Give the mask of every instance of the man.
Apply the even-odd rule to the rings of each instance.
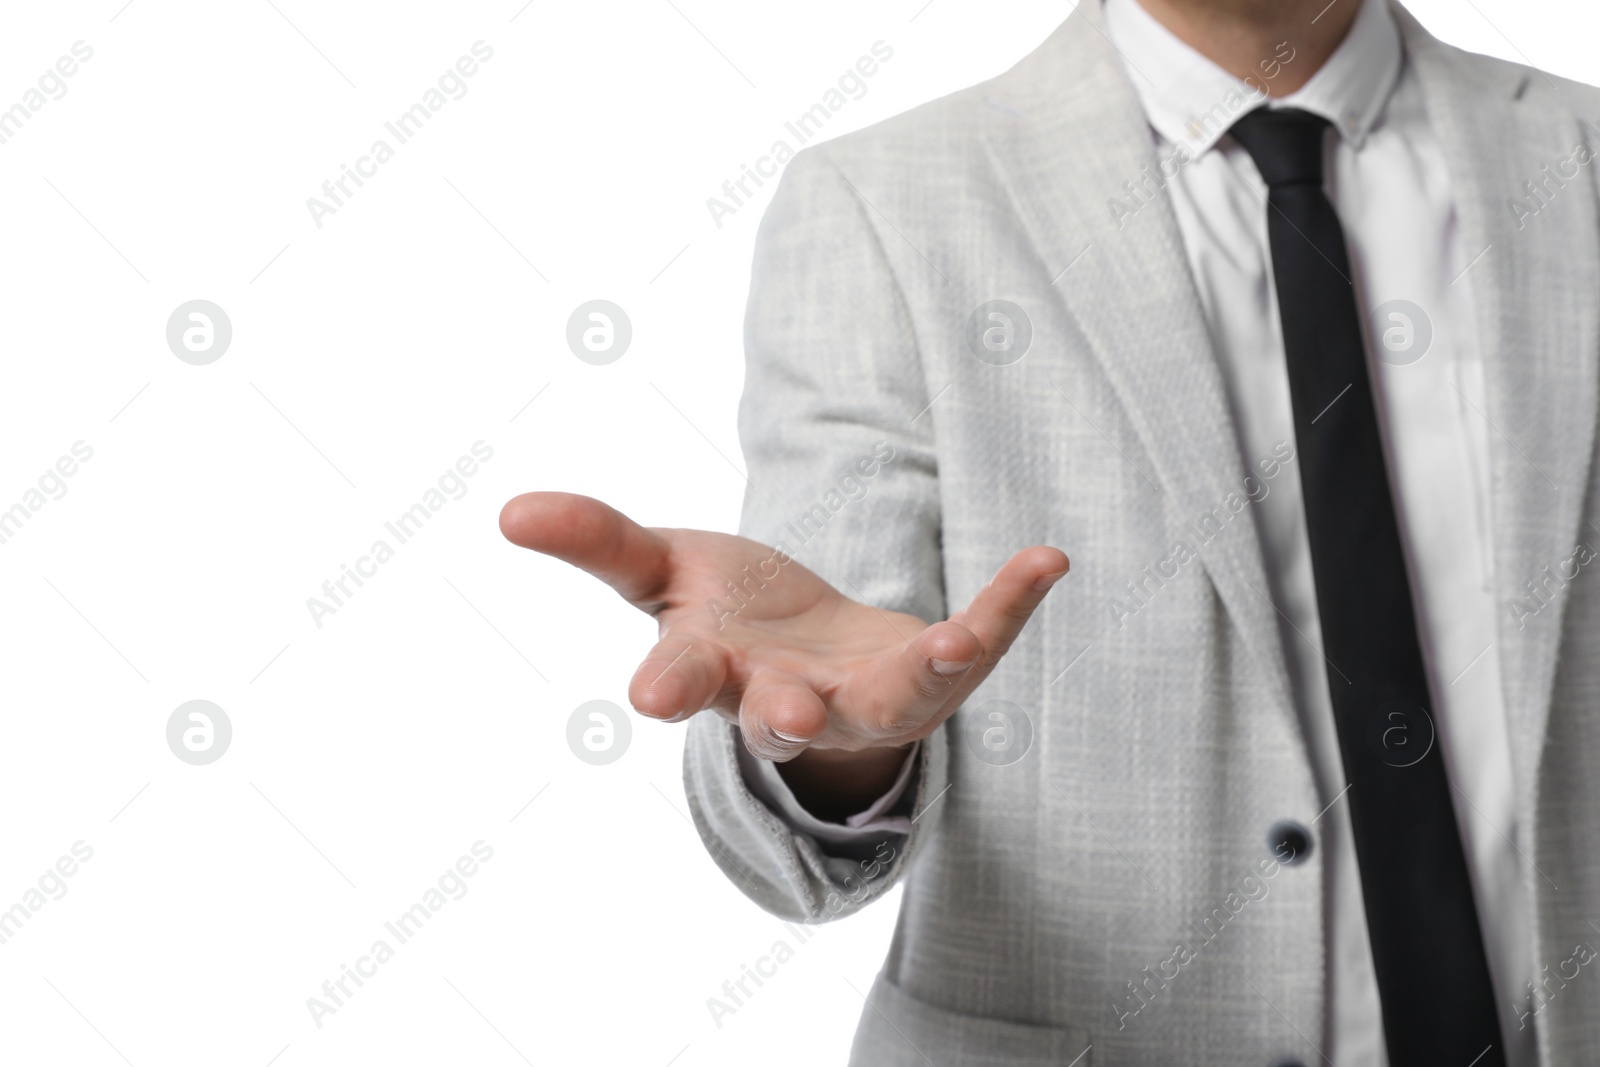
[[[1600,1048],[1600,744],[1600,585],[1589,573],[1600,330],[1600,222],[1590,144],[1600,118],[1597,90],[1445,46],[1386,0],[1085,0],[1041,47],[998,78],[797,155],[786,171],[759,235],[747,323],[748,374],[739,423],[750,471],[740,536],[639,526],[593,499],[540,492],[513,499],[501,517],[508,538],[586,568],[661,622],[661,640],[635,673],[628,695],[643,715],[690,722],[685,774],[692,811],[715,860],[757,903],[782,916],[818,922],[862,908],[908,874],[892,951],[860,1017],[853,1064],[1580,1064]]]

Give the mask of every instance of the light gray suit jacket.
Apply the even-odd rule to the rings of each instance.
[[[1318,779],[1296,711],[1253,520],[1231,510],[1247,474],[1174,216],[1164,194],[1120,222],[1107,201],[1158,164],[1149,131],[1092,0],[1088,0],[1034,52],[1000,77],[796,155],[761,226],[747,317],[748,376],[738,418],[750,474],[740,533],[787,549],[851,597],[934,621],[965,605],[1005,558],[1032,543],[1062,546],[1074,567],[974,698],[924,744],[914,783],[912,832],[855,855],[794,832],[746,789],[736,761],[737,728],[708,713],[691,721],[684,772],[694,818],[716,862],[764,909],[817,922],[864,907],[903,876],[905,889],[893,946],[861,1017],[852,1062],[863,1067],[1064,1065],[1117,1064],[1318,1063],[1328,1035],[1323,850],[1269,872],[1268,827],[1285,818],[1309,825],[1345,785]],[[1575,947],[1600,938],[1600,602],[1600,563],[1564,580],[1579,541],[1600,549],[1593,463],[1600,349],[1600,213],[1586,141],[1600,144],[1600,91],[1444,45],[1395,8],[1450,170],[1471,271],[1486,375],[1499,636],[1534,933],[1544,1006],[1530,1017],[1545,1064],[1592,1062],[1600,1049],[1600,962],[1574,963]],[[1012,300],[1031,321],[1031,348],[1008,367],[978,360],[966,344],[968,316],[989,299]],[[1033,728],[1027,755],[1006,766],[978,759],[989,700],[1018,706]],[[1107,606],[1182,540],[1200,555],[1122,626]],[[829,493],[883,440],[895,455],[848,494]],[[1201,548],[1193,522],[1221,530]]]

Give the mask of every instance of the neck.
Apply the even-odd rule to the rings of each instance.
[[[1306,84],[1345,38],[1363,0],[1264,0],[1137,0],[1143,8],[1178,38],[1234,76],[1274,96],[1288,95]]]

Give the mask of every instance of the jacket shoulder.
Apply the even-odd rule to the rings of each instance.
[[[1437,52],[1461,76],[1479,84],[1502,84],[1511,88],[1513,97],[1520,102],[1567,113],[1576,119],[1594,125],[1596,134],[1600,134],[1600,87],[1545,71],[1528,64],[1474,52],[1431,38],[1426,45]]]

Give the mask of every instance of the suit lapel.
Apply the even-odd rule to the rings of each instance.
[[[1110,206],[1111,197],[1130,199],[1123,183],[1160,173],[1152,136],[1120,61],[1105,35],[1099,0],[1081,0],[1072,14],[1040,48],[995,82],[995,106],[1012,118],[994,121],[985,135],[986,149],[1044,264],[1061,275],[1054,284],[1130,418],[1175,514],[1191,521],[1224,505],[1230,494],[1242,494],[1245,470],[1223,383],[1170,201],[1162,192],[1119,221]],[[1284,653],[1254,520],[1246,514],[1205,545],[1186,528],[1182,538],[1195,547],[1230,616],[1258,661],[1279,708],[1294,717]],[[1075,417],[1063,403],[1062,419]]]
[[[1464,253],[1463,277],[1472,287],[1484,369],[1491,458],[1491,485],[1499,655],[1516,772],[1523,801],[1530,802],[1547,723],[1566,595],[1545,573],[1557,574],[1580,540],[1600,552],[1600,532],[1588,524],[1583,511],[1594,444],[1597,396],[1596,358],[1600,350],[1600,266],[1593,162],[1559,188],[1551,182],[1552,202],[1535,215],[1513,210],[1512,202],[1528,197],[1524,182],[1545,180],[1545,164],[1554,168],[1581,141],[1594,141],[1567,109],[1526,101],[1531,92],[1549,101],[1539,75],[1491,64],[1440,44],[1398,5],[1393,5],[1453,180]],[[1511,606],[1520,602],[1537,612],[1520,619]],[[1530,599],[1529,581],[1542,584],[1542,599]]]

